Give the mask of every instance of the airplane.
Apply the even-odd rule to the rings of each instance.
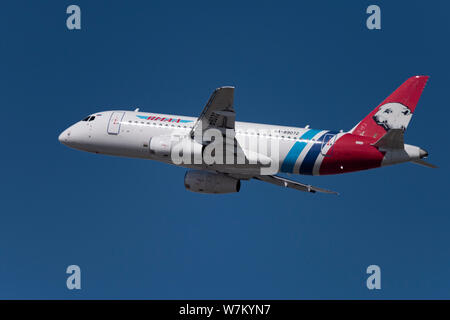
[[[307,175],[322,175],[339,174],[376,168],[400,163],[409,162],[432,168],[437,168],[424,160],[429,154],[424,149],[404,143],[404,135],[429,76],[413,76],[406,81],[349,131],[318,130],[307,127],[293,127],[236,121],[234,105],[234,87],[226,86],[215,90],[198,118],[185,116],[140,112],[139,108],[133,111],[119,110],[97,112],[72,125],[61,133],[58,138],[61,143],[72,148],[98,154],[155,160],[188,168],[184,178],[185,189],[193,192],[215,194],[239,192],[242,180],[254,179],[280,186],[307,192],[337,194],[336,192],[306,184],[277,175],[281,173]]]

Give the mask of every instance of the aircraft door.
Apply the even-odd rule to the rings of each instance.
[[[328,133],[324,136],[321,147],[321,154],[324,156],[332,156],[333,146],[336,140],[337,135],[336,134]]]
[[[114,135],[118,135],[120,131],[120,125],[125,113],[126,112],[113,112],[111,115],[108,125],[107,130],[108,134]]]

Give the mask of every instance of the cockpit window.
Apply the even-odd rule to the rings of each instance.
[[[90,117],[89,115],[88,117],[87,117],[81,121],[88,121]]]
[[[95,118],[95,116],[91,116],[89,120],[87,121],[93,121]]]

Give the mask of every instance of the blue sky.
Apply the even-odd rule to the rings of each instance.
[[[450,52],[448,15],[450,4],[446,1],[307,1],[74,1],[7,1],[0,14],[0,71],[2,123],[2,168],[0,230],[0,298],[46,298],[205,299],[239,298],[270,299],[335,299],[450,298],[448,271],[450,267],[448,193],[448,137],[444,132],[449,120],[448,93]],[[56,138],[63,129],[93,112],[116,108],[198,116],[214,87],[234,84],[237,120],[326,129],[350,129],[408,77],[418,74],[431,75],[407,132],[405,141],[430,151],[430,160],[441,168],[433,170],[409,164],[338,176],[312,177],[295,176],[296,180],[339,191],[341,196],[315,195],[275,187],[258,181],[244,182],[240,193],[228,195],[200,195],[183,190],[184,169],[145,160],[116,158],[74,151],[60,144]],[[70,292],[66,287],[66,266],[77,263],[82,269],[82,290]],[[66,7],[72,3],[82,7],[82,31],[69,31],[66,27]],[[371,3],[381,6],[382,30],[372,32],[365,27],[366,9]],[[367,290],[365,268],[372,264],[381,266],[382,290]]]

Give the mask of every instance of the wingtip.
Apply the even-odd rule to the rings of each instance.
[[[324,189],[323,188],[313,187],[315,192],[326,193],[326,194],[341,195],[338,192],[330,190]]]

